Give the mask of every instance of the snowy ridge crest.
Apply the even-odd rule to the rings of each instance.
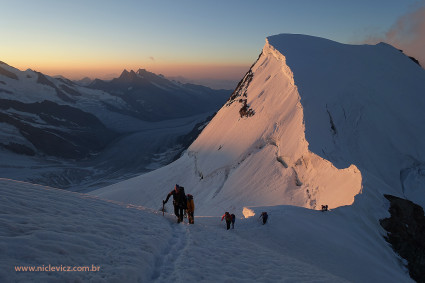
[[[356,166],[349,164],[343,168],[337,168],[327,159],[311,152],[305,135],[304,110],[298,88],[294,83],[293,72],[286,63],[286,57],[266,41],[262,53],[242,80],[229,101],[216,115],[190,147],[185,155],[173,164],[124,183],[104,188],[94,192],[100,196],[152,207],[159,203],[166,191],[177,183],[186,187],[188,193],[196,195],[201,213],[217,213],[222,210],[235,210],[240,214],[245,206],[258,206],[291,205],[320,210],[321,205],[328,205],[330,209],[352,204],[356,195],[362,191],[362,174]],[[249,106],[255,114],[246,119],[241,114],[241,104]],[[146,190],[151,196],[147,201]],[[146,186],[144,194],[138,194]]]
[[[295,87],[294,76],[292,71],[286,63],[286,58],[283,54],[273,47],[269,42],[268,38],[266,38],[266,43],[264,47],[263,48],[262,54],[266,55],[265,56],[269,55],[273,56],[278,60],[282,62],[282,73],[286,75],[289,81]]]

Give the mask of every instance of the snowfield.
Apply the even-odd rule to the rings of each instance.
[[[385,234],[378,220],[388,216],[388,204],[383,195],[388,194],[406,198],[420,204],[425,203],[424,184],[425,146],[425,122],[423,114],[425,107],[425,72],[404,54],[387,44],[367,45],[347,45],[317,37],[289,34],[268,37],[262,53],[242,80],[231,97],[180,159],[160,169],[92,192],[101,198],[157,208],[175,183],[184,186],[196,199],[197,215],[222,215],[226,210],[241,215],[246,207],[298,207],[320,211],[322,205],[329,205],[331,218],[341,214],[341,226],[333,228],[332,234],[343,234],[343,240],[332,239],[329,246],[324,245],[327,239],[308,240],[318,247],[316,256],[311,256],[311,247],[304,244],[294,254],[307,254],[317,266],[328,251],[340,250],[346,246],[359,258],[343,256],[334,262],[337,267],[321,266],[332,273],[350,281],[368,282],[379,281],[390,273],[389,283],[409,280],[402,262],[384,239]],[[318,219],[310,220],[303,225],[312,222],[312,235],[325,224]],[[362,272],[358,272],[359,262],[364,262],[366,266]],[[291,225],[289,232],[301,237]],[[350,243],[346,242],[351,236],[357,239]],[[305,211],[298,208],[290,208],[294,211]],[[375,264],[382,266],[367,269]],[[345,235],[348,230],[354,234]]]
[[[263,210],[269,211],[270,217],[266,225],[261,225],[256,216],[246,219],[239,215],[234,230],[227,231],[219,215],[195,217],[195,225],[177,224],[174,216],[142,207],[103,200],[89,195],[4,179],[0,179],[0,221],[0,282],[7,282],[409,282],[409,276],[399,270],[399,263],[388,249],[363,249],[374,244],[381,235],[375,231],[369,236],[350,222],[359,223],[363,221],[345,209],[341,209],[334,213],[327,213],[290,206],[267,208],[249,208],[256,213]],[[14,267],[33,267],[46,268],[50,265],[57,267],[100,267],[99,271],[84,271],[16,272]]]
[[[348,45],[310,36],[284,34],[268,37],[261,54],[226,103],[182,156],[174,162],[151,172],[84,194],[75,193],[1,179],[0,215],[2,219],[0,255],[1,265],[0,281],[51,281],[147,282],[412,282],[403,261],[385,240],[386,233],[378,221],[389,216],[389,203],[383,194],[389,194],[408,199],[423,206],[425,202],[425,147],[423,142],[425,138],[425,71],[397,49],[385,44],[369,45]],[[163,201],[176,183],[185,187],[185,192],[194,195],[195,209],[195,225],[177,224],[175,215],[158,213]],[[102,267],[98,272],[62,273],[58,272],[36,273],[14,272],[14,265],[40,265],[44,264],[95,265]],[[227,231],[221,217],[226,210],[237,215],[235,228]],[[262,226],[258,218],[262,211],[268,211],[270,221]],[[330,211],[320,212],[322,205],[329,205]],[[170,200],[166,207],[169,212],[173,210]]]

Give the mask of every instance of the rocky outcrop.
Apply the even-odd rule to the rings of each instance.
[[[140,68],[137,72],[124,70],[120,76],[109,81],[95,80],[88,86],[89,88],[101,90],[121,99],[128,105],[129,109],[127,114],[145,121],[158,121],[186,117],[212,111],[216,111],[225,102],[229,95],[230,91],[224,90],[215,90],[202,86],[190,84],[182,84],[171,81],[161,76]]]
[[[236,101],[238,101],[241,105],[239,112],[241,118],[246,117],[250,117],[254,115],[255,111],[251,108],[250,107],[247,102],[247,94],[248,88],[250,84],[253,79],[254,74],[252,70],[253,67],[258,61],[261,57],[262,53],[261,52],[259,56],[257,59],[243,78],[238,84],[236,88],[225,105],[227,108],[231,105]]]
[[[392,217],[380,220],[381,226],[389,233],[384,237],[391,245],[394,251],[397,253],[408,262],[407,267],[408,267],[410,276],[417,282],[425,282],[425,220],[424,211],[422,207],[408,200],[399,198],[391,195],[384,195],[390,202],[390,207],[389,211]]]
[[[67,159],[83,159],[88,157],[101,151],[110,141],[116,137],[116,133],[106,127],[96,116],[73,107],[66,105],[60,105],[50,101],[46,101],[33,103],[26,103],[4,99],[0,99],[0,123],[5,123],[10,125],[17,129],[22,136],[40,153]],[[32,149],[25,145],[12,142],[7,144],[0,144],[0,146],[16,153],[28,155],[34,155],[35,153]]]
[[[2,75],[11,79],[18,80],[19,80],[18,76],[15,74],[1,67],[0,68],[0,75]]]

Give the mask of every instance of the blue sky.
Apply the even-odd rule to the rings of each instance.
[[[238,77],[256,58],[260,52],[266,36],[281,33],[300,33],[323,37],[345,43],[362,43],[366,38],[382,38],[396,23],[400,18],[424,5],[425,1],[411,0],[396,1],[392,0],[355,1],[337,0],[262,1],[240,0],[215,1],[189,0],[146,1],[126,0],[119,1],[77,0],[69,1],[41,0],[0,0],[2,11],[0,22],[2,29],[2,43],[0,47],[0,60],[21,69],[32,68],[51,75],[60,74],[73,78],[92,76],[103,77],[119,73],[123,68],[131,69],[146,68],[158,73],[175,76],[223,78]]]

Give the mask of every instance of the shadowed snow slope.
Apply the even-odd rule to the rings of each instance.
[[[0,282],[284,282],[346,282],[335,267],[335,261],[346,249],[329,254],[320,263],[312,262],[305,253],[294,254],[295,247],[303,244],[301,240],[309,242],[310,234],[306,233],[300,237],[292,238],[290,247],[283,241],[278,241],[286,232],[276,227],[280,221],[286,221],[290,227],[295,224],[294,231],[304,232],[293,220],[276,213],[276,220],[271,221],[269,227],[264,227],[252,220],[237,220],[236,229],[227,231],[220,224],[219,217],[197,217],[195,225],[177,224],[171,215],[164,215],[142,207],[103,201],[88,195],[4,179],[0,179],[0,240]],[[360,270],[381,267],[381,263],[371,263],[367,258],[355,264]],[[405,275],[387,269],[388,274],[378,278],[387,281],[392,278],[404,281]],[[319,213],[304,209],[297,215],[302,219],[313,214],[312,220],[324,217]],[[98,271],[60,271],[82,267],[94,268]],[[264,242],[257,239],[269,238],[272,232],[274,241]],[[20,268],[33,268],[39,271],[14,271]],[[361,271],[355,278],[363,279]],[[349,240],[353,240],[353,236],[347,235]],[[328,246],[329,241],[325,241],[323,245]],[[52,267],[60,269],[52,272]],[[291,214],[292,207],[286,213]]]
[[[142,207],[100,200],[93,196],[15,181],[0,179],[0,240],[0,282],[288,282],[410,282],[409,278],[401,269],[397,260],[386,246],[376,245],[382,237],[378,231],[365,233],[362,223],[366,220],[364,216],[360,217],[348,207],[340,208],[330,214],[293,206],[261,207],[251,207],[253,214],[268,209],[271,220],[263,227],[255,217],[236,220],[235,230],[226,231],[219,217],[195,217],[195,225],[176,224],[173,215],[159,213]],[[99,271],[66,272],[62,271],[42,271],[52,267],[59,268],[90,267],[100,267]],[[39,268],[39,272],[16,272],[15,268]]]

